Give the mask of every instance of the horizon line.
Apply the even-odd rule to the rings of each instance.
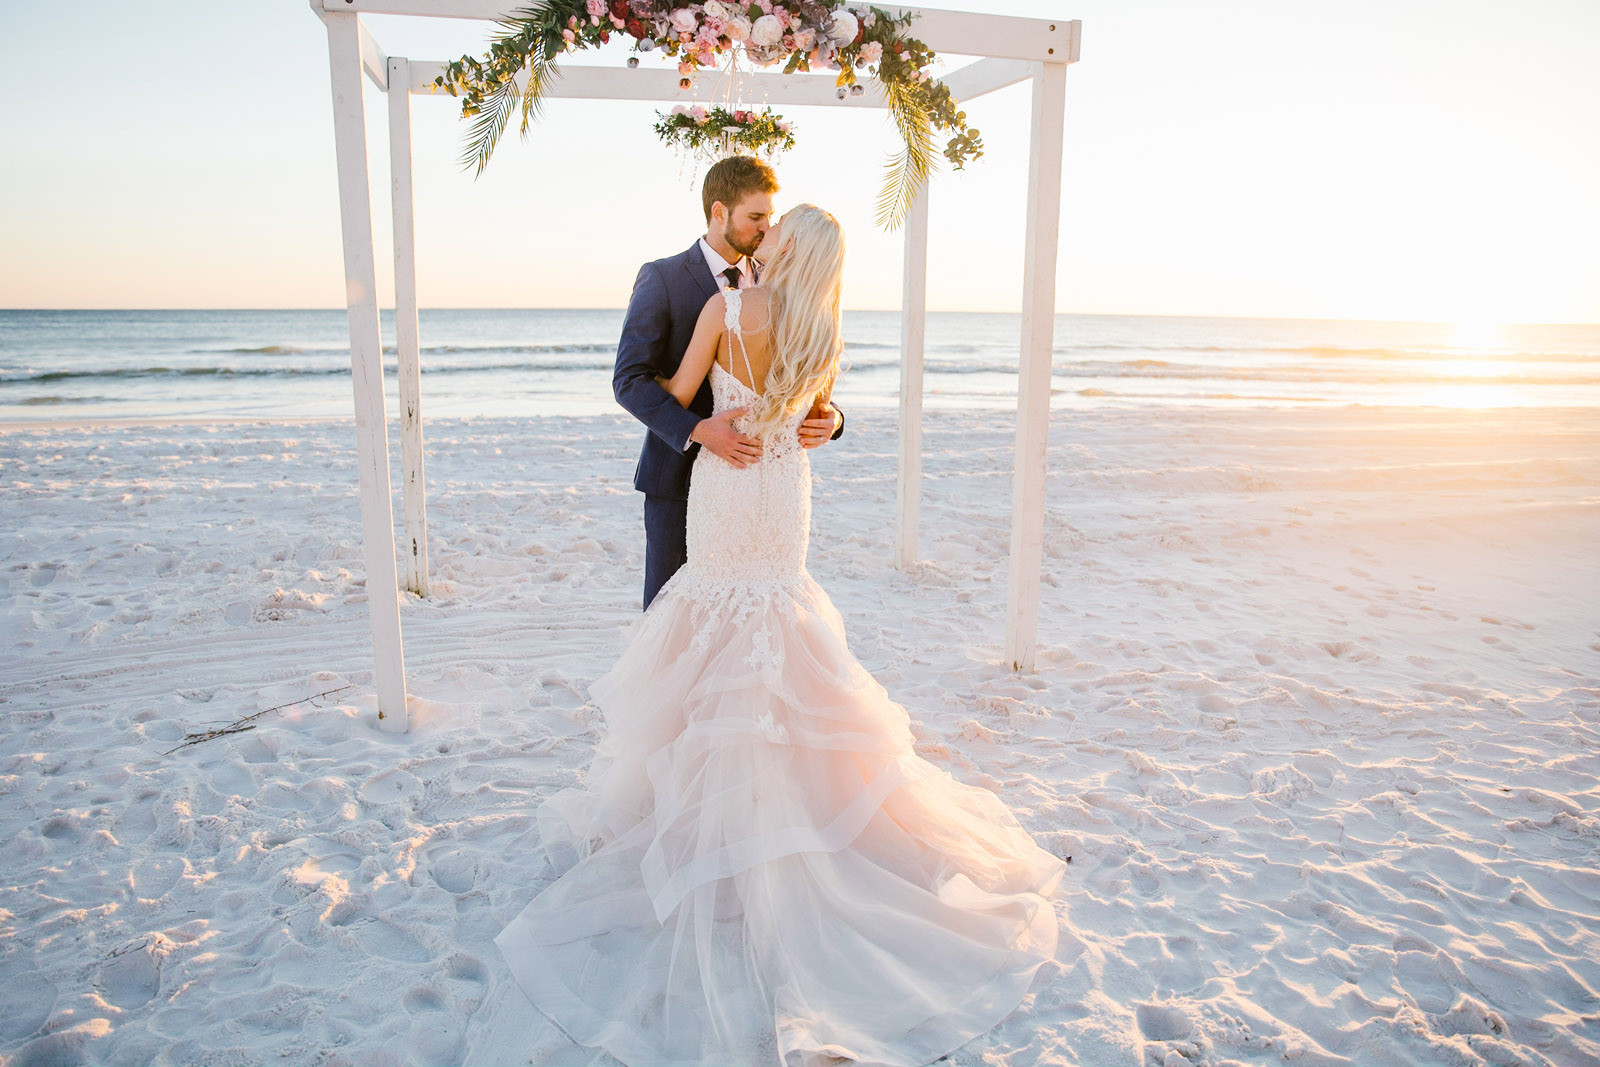
[[[1456,325],[1463,321],[1477,320],[1368,318],[1336,316],[1205,314],[1170,312],[1094,312],[1057,310],[1055,316],[1115,318],[1159,318],[1396,324],[1411,325]],[[205,307],[160,306],[154,307],[0,307],[0,313],[20,312],[235,312],[348,311],[345,306]],[[420,306],[419,311],[593,311],[626,312],[626,307],[522,306]],[[1600,322],[1496,321],[1492,325],[1505,326],[1600,327]],[[927,313],[1020,316],[1021,310],[1006,311],[928,308]],[[900,307],[884,308],[847,308],[845,312],[900,313]],[[379,307],[379,313],[395,311],[392,306]]]

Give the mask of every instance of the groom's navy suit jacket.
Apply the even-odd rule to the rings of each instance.
[[[636,278],[617,349],[613,385],[616,401],[649,428],[634,476],[634,488],[649,495],[680,500],[687,499],[691,468],[699,447],[688,440],[696,424],[713,414],[713,399],[708,377],[687,409],[653,380],[659,374],[670,378],[678,368],[706,302],[720,290],[697,240],[683,253],[643,264]],[[833,437],[843,432],[843,418]]]

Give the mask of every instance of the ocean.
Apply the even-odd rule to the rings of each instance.
[[[1600,407],[1600,325],[1461,325],[1356,321],[1069,315],[1055,319],[1052,406],[1059,408],[1170,405],[1252,406],[1407,405],[1458,407]],[[336,310],[0,310],[0,421],[186,417],[347,417],[352,410],[345,312]],[[622,310],[430,309],[421,312],[423,417],[592,414],[617,412],[609,384]],[[1017,314],[931,313],[927,321],[925,408],[1014,409],[1021,318]],[[846,370],[835,393],[842,407],[893,406],[898,399],[899,313],[859,311],[846,313]],[[397,411],[392,316],[384,314],[385,380],[391,414]]]

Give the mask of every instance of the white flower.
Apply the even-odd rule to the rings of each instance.
[[[858,21],[854,15],[846,9],[835,12],[828,33],[831,40],[844,45],[854,40],[860,28]]]
[[[670,17],[671,26],[679,33],[692,33],[697,29],[698,20],[695,12],[688,8],[680,8],[673,11]]]
[[[881,42],[875,41],[870,41],[863,45],[860,54],[861,58],[868,63],[876,63],[881,59],[882,53],[882,46]]]
[[[796,50],[803,52],[810,52],[816,43],[814,30],[806,29],[793,34]]]
[[[728,38],[733,41],[744,41],[749,37],[751,30],[751,23],[747,18],[741,15],[737,15],[727,20],[725,27],[725,32]]]
[[[726,20],[734,13],[719,0],[707,0],[703,9],[706,16]]]
[[[749,37],[750,41],[760,47],[769,47],[778,43],[783,35],[783,28],[781,23],[774,15],[763,15],[755,21],[751,29]]]

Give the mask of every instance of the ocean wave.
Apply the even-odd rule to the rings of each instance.
[[[460,344],[438,345],[424,345],[419,350],[421,355],[471,354],[567,354],[616,353],[615,343],[525,344],[498,343],[480,345]],[[275,345],[254,347],[206,348],[189,349],[187,354],[198,355],[322,355],[348,358],[349,350],[347,345]],[[385,355],[397,355],[397,348],[393,345],[384,345],[382,350]]]
[[[311,378],[347,375],[351,372],[348,364],[320,367],[277,366],[273,367],[203,366],[185,367],[156,366],[52,371],[25,371],[0,374],[0,386],[79,380],[116,380],[162,378],[232,378],[249,379],[276,378]],[[531,363],[440,364],[423,366],[423,375],[514,371],[562,372],[612,370],[612,361],[570,361]],[[385,376],[398,374],[397,364],[387,363],[384,368]]]
[[[1308,356],[1323,359],[1427,360],[1461,360],[1482,359],[1527,362],[1600,362],[1600,357],[1592,352],[1564,350],[1553,351],[1437,346],[1278,345],[1258,343],[1222,344],[1169,344],[1151,343],[1083,342],[1059,344],[1053,349],[1056,356],[1080,353],[1131,351],[1217,353],[1229,353],[1237,355]]]

